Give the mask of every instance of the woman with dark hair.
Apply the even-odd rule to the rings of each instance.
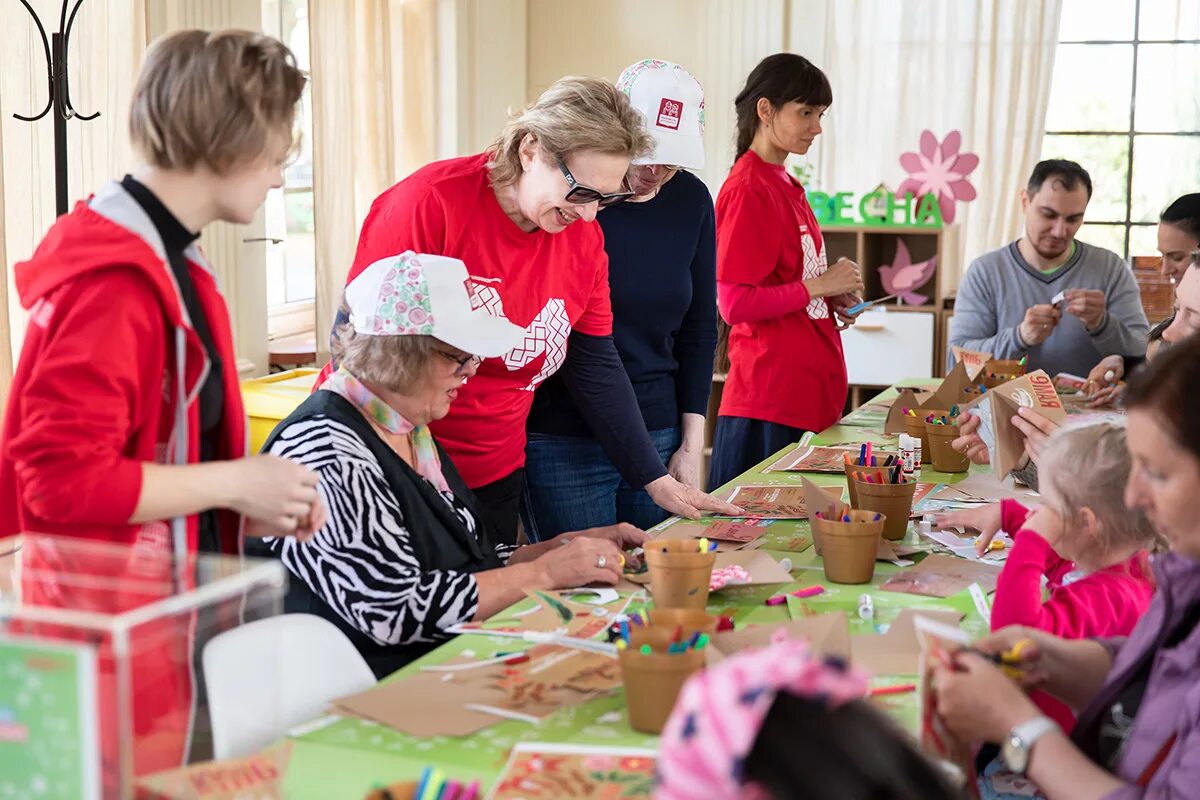
[[[1179,197],[1162,212],[1157,231],[1158,249],[1162,257],[1161,274],[1178,287],[1200,247],[1200,193],[1191,193]],[[1151,328],[1145,359],[1118,355],[1110,355],[1101,360],[1088,374],[1088,388],[1093,406],[1110,405],[1116,401],[1123,387],[1120,381],[1135,368],[1154,355],[1164,344],[1163,334],[1175,323],[1176,312]]]
[[[800,55],[781,53],[767,57],[755,67],[735,101],[737,120],[736,161],[718,196],[716,209],[718,302],[730,364],[717,424],[708,487],[717,488],[807,432],[823,430],[837,421],[846,398],[847,376],[837,319],[847,326],[853,319],[844,310],[857,302],[863,284],[858,266],[845,258],[828,268],[820,229],[800,183],[788,174],[784,162],[789,154],[805,154],[821,131],[821,118],[832,102],[832,89],[824,73]]]
[[[954,657],[954,663],[938,669],[934,675],[937,710],[952,731],[962,740],[1002,743],[1001,754],[1009,770],[1028,777],[1049,800],[1194,797],[1200,781],[1200,555],[1200,418],[1195,413],[1195,399],[1200,393],[1200,337],[1192,335],[1161,354],[1130,382],[1125,399],[1128,415],[1128,443],[1135,462],[1124,492],[1127,505],[1145,512],[1170,545],[1171,552],[1152,558],[1157,594],[1128,638],[1067,640],[1017,625],[1000,631]],[[1039,712],[1022,689],[1041,688],[1082,712],[1070,737]],[[1034,642],[1021,651],[1022,688],[1005,676],[984,654],[1005,652],[1023,638]]]

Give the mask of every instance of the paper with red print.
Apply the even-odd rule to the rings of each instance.
[[[514,748],[504,771],[488,795],[488,800],[532,800],[568,798],[590,798],[596,800],[650,799],[654,791],[656,755],[653,750],[636,748],[588,747],[546,743],[518,743]]]

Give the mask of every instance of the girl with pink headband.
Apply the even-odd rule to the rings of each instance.
[[[787,798],[838,798],[842,800],[938,800],[963,797],[934,764],[919,753],[911,739],[866,700],[867,678],[838,658],[813,656],[806,642],[778,638],[770,647],[738,653],[688,679],[663,732],[658,764],[659,775],[658,800],[783,800]]]

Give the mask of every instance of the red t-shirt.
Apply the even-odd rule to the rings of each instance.
[[[504,477],[525,464],[526,421],[536,387],[563,365],[571,330],[598,336],[611,335],[612,321],[607,262],[600,225],[577,221],[558,234],[522,231],[502,210],[489,183],[486,153],[436,162],[419,170],[378,196],[366,217],[348,282],[374,261],[409,250],[458,258],[466,264],[472,305],[527,328],[525,342],[502,357],[487,359],[460,391],[447,417],[430,426],[470,487],[479,487]]]
[[[719,412],[723,416],[746,417],[819,432],[836,423],[844,407],[848,383],[841,339],[826,300],[818,297],[801,310],[768,319],[732,325],[729,337],[730,367]],[[825,271],[827,264],[822,236],[802,187],[780,166],[768,164],[750,150],[737,160],[721,189],[716,206],[718,281],[756,286],[777,286],[814,277]]]

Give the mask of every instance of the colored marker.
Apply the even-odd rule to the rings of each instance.
[[[791,596],[800,599],[804,599],[822,594],[825,590],[823,586],[815,585],[803,589],[797,590],[791,593]]]
[[[874,688],[869,691],[869,696],[873,697],[902,694],[912,692],[916,690],[916,684],[908,683],[910,684],[901,684]]]
[[[420,800],[424,793],[427,786],[429,785],[432,774],[432,767],[427,766],[422,772],[418,782],[418,785],[414,794],[414,797]]]

